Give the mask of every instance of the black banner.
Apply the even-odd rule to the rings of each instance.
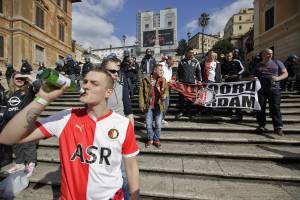
[[[206,84],[205,87],[197,85],[189,84],[184,84],[179,82],[169,83],[169,86],[173,89],[179,92],[184,95],[188,99],[195,103],[193,104],[201,105],[206,107],[233,108],[242,108],[249,109],[260,110],[260,106],[258,100],[257,92],[261,87],[260,83],[257,79],[252,81],[231,82],[227,83],[214,83]]]

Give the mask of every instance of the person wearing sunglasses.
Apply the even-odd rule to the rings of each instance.
[[[107,71],[111,76],[114,81],[114,86],[113,93],[109,99],[108,100],[108,107],[110,107],[113,111],[117,112],[117,113],[127,117],[131,121],[132,125],[134,125],[134,121],[131,102],[130,98],[129,89],[129,88],[126,75],[120,68],[120,60],[115,56],[110,55],[111,56],[106,57],[101,64],[101,68]]]
[[[129,86],[127,80],[128,80],[126,74],[120,68],[121,61],[119,60],[115,54],[110,54],[101,64],[101,68],[107,71],[111,76],[114,81],[114,86],[112,95],[109,97],[108,102],[108,107],[109,107],[115,112],[123,116],[125,116],[131,121],[133,128],[134,126],[134,118],[133,116],[131,103],[129,91]],[[121,164],[121,168],[123,181],[123,185],[122,188],[124,192],[124,200],[128,200],[130,199],[130,195],[128,186],[128,182],[125,170],[124,161]]]
[[[22,74],[19,72],[15,72],[12,76],[9,85],[9,89],[7,95],[5,104],[6,108],[3,115],[3,120],[2,120],[0,129],[2,130],[5,126],[16,114],[33,101],[36,93],[39,89],[41,85],[41,80],[35,80],[31,75],[27,74]],[[10,173],[14,173],[18,171],[25,170],[28,177],[31,176],[36,165],[37,157],[36,142],[31,142],[20,144],[16,144],[12,146],[13,152],[15,155],[15,160],[16,164],[5,172]],[[11,154],[11,146],[2,146],[2,151],[0,155],[5,155],[3,159],[7,161],[10,160]]]

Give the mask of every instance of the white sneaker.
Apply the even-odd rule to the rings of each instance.
[[[8,172],[6,173],[12,174],[18,171],[26,170],[25,169],[25,165],[23,164],[16,164],[5,172]]]
[[[32,175],[35,168],[35,163],[28,163],[30,164],[26,165],[25,173],[27,174],[27,177],[33,176]]]
[[[168,124],[168,122],[164,120],[162,120],[162,124]]]

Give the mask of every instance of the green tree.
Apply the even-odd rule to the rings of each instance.
[[[188,45],[185,39],[181,39],[178,43],[178,47],[176,51],[178,56],[182,56],[184,55],[186,50],[188,47]]]
[[[218,54],[218,55],[227,53],[228,52],[233,50],[233,46],[228,40],[224,39],[221,40],[215,43],[211,50],[212,50]]]

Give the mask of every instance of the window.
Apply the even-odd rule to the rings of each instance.
[[[36,45],[36,63],[42,62],[43,64],[44,62],[44,48],[40,47],[41,46]]]
[[[170,27],[172,26],[172,22],[170,20],[168,23],[169,28]]]
[[[239,16],[239,21],[243,20],[242,19],[242,16]]]
[[[0,35],[0,57],[4,57],[4,40],[3,36]]]
[[[145,24],[145,29],[148,29],[149,28],[149,24]]]
[[[271,8],[265,12],[265,31],[269,30],[270,29],[274,26],[274,7]]]
[[[67,0],[62,0],[62,8],[66,13],[67,11]]]
[[[44,29],[44,13],[43,9],[38,6],[36,6],[36,24],[39,28]]]
[[[67,0],[57,0],[57,5],[62,8],[66,13],[67,11]]]
[[[3,13],[3,4],[2,0],[0,0],[0,13]]]
[[[59,40],[63,41],[64,43],[64,25],[60,23],[59,24],[59,34],[58,32],[59,36]]]
[[[239,25],[239,30],[242,30],[242,25]]]

